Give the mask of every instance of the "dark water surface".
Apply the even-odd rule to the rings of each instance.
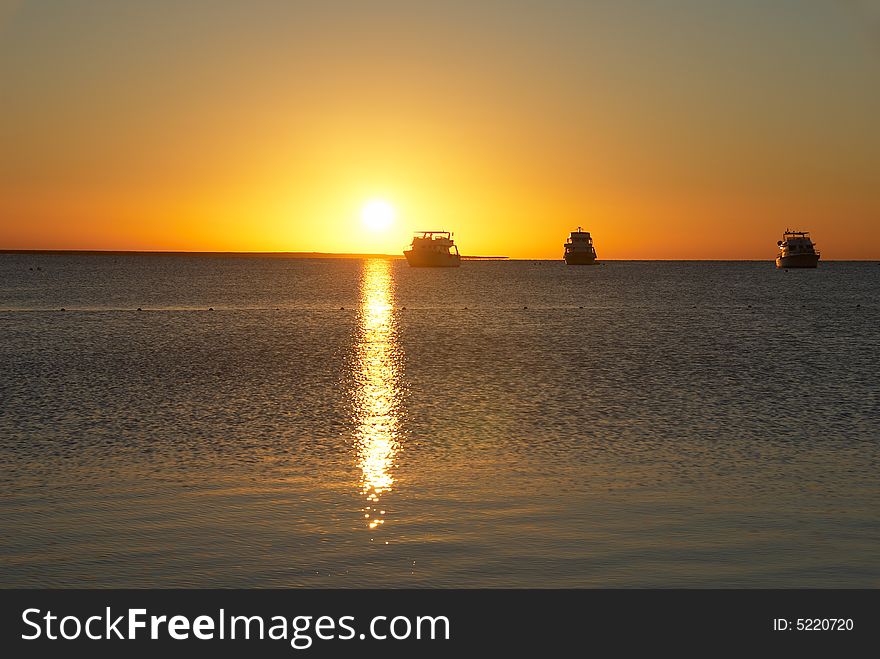
[[[151,256],[0,255],[0,562],[3,586],[544,586],[880,586],[880,376],[880,267],[875,263],[826,262],[814,271],[776,271],[771,263],[610,262],[600,267],[576,268],[553,262],[466,263],[458,270],[409,269],[404,261]]]

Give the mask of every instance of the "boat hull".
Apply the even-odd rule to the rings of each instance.
[[[565,262],[569,265],[593,265],[597,264],[597,259],[592,255],[588,253],[568,253],[564,255]]]
[[[461,258],[458,254],[435,252],[407,250],[403,253],[411,267],[459,267]]]
[[[794,255],[780,256],[776,258],[776,268],[816,268],[818,264],[819,258],[819,254],[796,254]]]

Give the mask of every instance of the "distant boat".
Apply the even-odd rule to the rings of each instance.
[[[564,260],[569,265],[593,265],[597,263],[597,256],[595,251],[590,233],[583,231],[581,227],[577,227],[577,231],[570,233],[570,237],[564,245]]]
[[[816,268],[820,257],[819,251],[817,252],[808,232],[785,230],[782,240],[777,242],[780,252],[776,259],[776,268]]]
[[[415,267],[460,267],[461,257],[449,231],[419,231],[413,237],[410,249],[403,252],[410,266]]]

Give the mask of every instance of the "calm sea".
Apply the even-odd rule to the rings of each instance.
[[[591,268],[544,261],[464,263],[460,269],[411,269],[403,261],[164,256],[0,255],[0,562],[3,586],[433,587],[469,586],[880,587],[880,265],[826,261],[813,271],[777,271],[771,262],[611,262]]]

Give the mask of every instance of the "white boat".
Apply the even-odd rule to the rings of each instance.
[[[777,242],[780,252],[776,259],[776,268],[816,268],[820,257],[819,251],[817,252],[808,232],[785,230],[782,240]]]
[[[453,240],[451,232],[441,231],[420,231],[415,234],[409,249],[403,252],[410,266],[415,267],[459,267],[461,259],[458,249]]]

